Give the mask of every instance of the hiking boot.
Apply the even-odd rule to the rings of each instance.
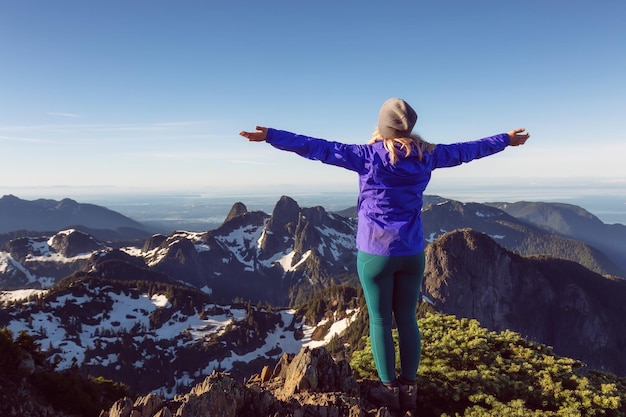
[[[379,385],[373,388],[369,392],[368,397],[372,403],[380,407],[385,406],[391,411],[396,411],[400,410],[400,390],[397,384],[390,386],[380,383]]]
[[[400,405],[403,410],[415,410],[417,407],[417,385],[415,381],[406,383],[399,380],[399,399]]]

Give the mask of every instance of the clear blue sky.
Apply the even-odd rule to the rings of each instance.
[[[420,116],[415,130],[431,142],[442,143],[474,139],[526,126],[532,136],[528,144],[464,166],[435,172],[431,186],[451,182],[459,186],[472,179],[497,180],[512,187],[547,180],[552,182],[579,177],[626,185],[626,2],[620,0],[596,1],[318,1],[98,1],[0,0],[0,195],[10,193],[21,197],[84,194],[190,191],[195,192],[290,190],[295,186],[324,190],[356,187],[356,175],[245,140],[237,134],[258,124],[350,143],[367,142],[374,128],[380,104],[389,97],[402,97],[412,104]]]

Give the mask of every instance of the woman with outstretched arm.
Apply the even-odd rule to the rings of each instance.
[[[500,152],[509,146],[523,145],[530,135],[522,128],[473,141],[450,144],[431,144],[412,132],[418,116],[411,106],[402,99],[393,98],[386,101],[380,109],[377,128],[368,144],[345,144],[258,126],[254,132],[243,131],[239,134],[253,142],[266,142],[278,149],[293,152],[303,157],[357,172],[359,179],[357,246],[357,270],[366,300],[370,321],[370,340],[377,370],[381,384],[369,393],[370,400],[380,406],[386,406],[392,410],[412,410],[416,408],[416,378],[421,352],[421,338],[416,318],[416,310],[425,267],[425,243],[421,218],[423,195],[434,169],[451,167]],[[399,375],[395,375],[395,351],[392,336],[392,321],[394,317],[397,323],[401,369]]]

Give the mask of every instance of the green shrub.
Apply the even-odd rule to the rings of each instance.
[[[469,417],[488,416],[549,416],[562,417],[585,416],[626,416],[626,379],[610,374],[594,371],[585,372],[584,364],[576,360],[554,355],[550,347],[523,339],[519,334],[511,331],[491,332],[481,327],[476,320],[458,319],[453,316],[428,313],[425,318],[419,320],[422,337],[422,354],[418,375],[420,416],[465,416]],[[362,377],[377,378],[370,346],[367,340],[365,349],[354,352],[350,363],[356,373]],[[399,356],[396,352],[397,369]]]
[[[102,409],[109,408],[115,400],[129,395],[128,390],[121,384],[101,378],[83,377],[76,372],[71,370],[61,373],[57,372],[39,373],[33,374],[30,379],[32,384],[47,401],[57,410],[76,415],[97,417]]]

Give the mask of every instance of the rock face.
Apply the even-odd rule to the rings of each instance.
[[[282,196],[275,206],[272,215],[267,224],[263,241],[259,246],[262,251],[268,253],[274,253],[281,252],[284,248],[284,241],[289,242],[291,247],[293,244],[293,236],[295,232],[298,221],[300,209],[299,205],[292,199],[286,196]]]
[[[225,223],[228,222],[236,217],[242,216],[246,214],[248,211],[246,205],[241,202],[236,202],[233,206],[228,214],[225,219]]]
[[[349,365],[346,361],[335,362],[326,348],[303,348],[296,356],[284,354],[272,370],[268,367],[242,384],[234,380],[229,374],[214,372],[201,383],[192,388],[188,394],[177,397],[172,401],[166,401],[153,394],[137,398],[134,402],[129,398],[120,399],[110,409],[102,412],[100,417],[181,417],[204,416],[235,417],[261,417],[265,416],[280,417],[302,417],[309,416],[340,417],[391,416],[386,408],[376,409],[364,398],[360,394],[360,388]]]
[[[536,341],[553,346],[556,354],[580,359],[596,369],[607,370],[622,375],[626,374],[626,360],[620,352],[626,343],[626,324],[623,319],[626,315],[626,281],[607,278],[591,271],[574,262],[542,256],[522,257],[501,247],[486,235],[469,229],[447,233],[427,248],[424,293],[433,303],[436,310],[461,317],[476,318],[483,326],[495,331],[510,329]]]

